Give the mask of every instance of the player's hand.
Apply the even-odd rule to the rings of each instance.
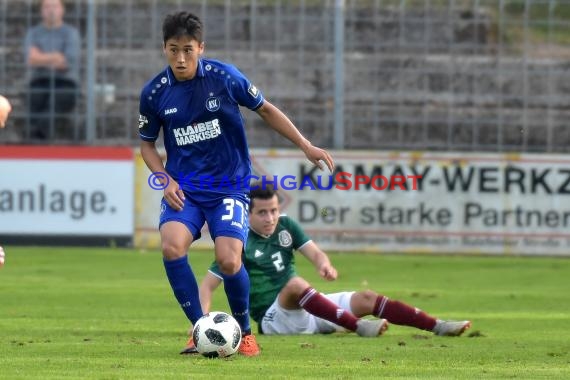
[[[319,274],[322,278],[327,280],[330,281],[336,280],[337,276],[337,271],[333,266],[329,264],[324,264],[326,265],[322,265],[319,269]]]
[[[310,145],[303,151],[308,159],[321,170],[324,170],[323,161],[328,168],[331,173],[334,171],[334,161],[331,155],[325,150],[318,147],[312,146],[314,145]]]
[[[183,192],[180,188],[177,182],[172,179],[171,178],[167,186],[164,190],[164,197],[170,207],[171,207],[177,211],[183,210],[185,197]]]

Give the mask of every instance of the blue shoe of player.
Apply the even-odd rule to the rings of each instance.
[[[442,336],[460,336],[463,332],[471,327],[471,321],[451,321],[437,320],[436,324],[433,330],[432,330],[435,335]]]

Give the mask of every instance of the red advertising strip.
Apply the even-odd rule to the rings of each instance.
[[[0,159],[10,159],[35,160],[39,159],[48,160],[125,160],[132,161],[134,156],[132,148],[128,147],[92,146],[48,146],[26,145],[0,145]]]

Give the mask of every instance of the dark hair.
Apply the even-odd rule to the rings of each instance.
[[[253,203],[255,199],[269,200],[275,196],[279,197],[277,192],[271,183],[264,183],[260,181],[259,182],[255,182],[250,185],[251,190],[249,194],[250,198],[250,210],[254,209],[253,208]]]
[[[164,20],[162,25],[163,37],[163,41],[166,45],[166,41],[172,38],[176,38],[184,36],[188,36],[201,44],[203,41],[203,25],[199,17],[191,13],[182,11],[174,14],[167,15]]]

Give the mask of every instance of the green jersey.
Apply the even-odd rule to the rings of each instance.
[[[260,235],[250,229],[243,259],[244,264],[250,279],[250,316],[259,323],[266,311],[274,301],[281,290],[292,277],[296,276],[293,251],[310,241],[309,237],[305,234],[299,224],[287,216],[281,215],[277,227],[273,234],[268,237]],[[217,275],[221,274],[217,265],[214,261],[209,270]]]

